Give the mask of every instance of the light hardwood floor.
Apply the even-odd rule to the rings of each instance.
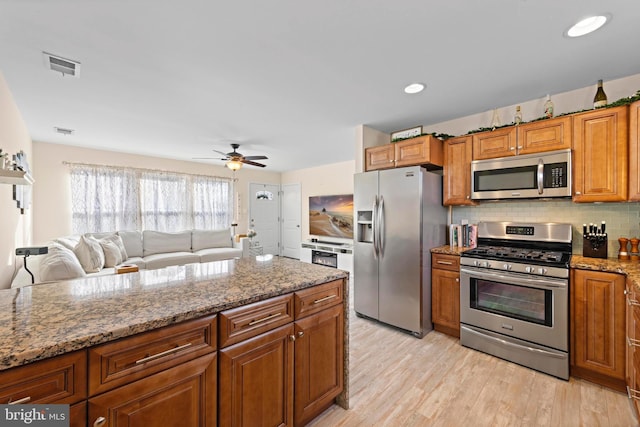
[[[371,321],[359,318],[351,311],[350,318],[350,411],[334,405],[309,424],[314,427],[357,426],[591,426],[638,426],[627,396],[585,381],[572,378],[567,382],[461,346],[457,339],[437,332],[430,332],[422,340]]]

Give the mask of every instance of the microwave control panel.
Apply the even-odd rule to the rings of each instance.
[[[567,187],[567,163],[560,163],[546,164],[544,166],[544,188],[556,188]]]

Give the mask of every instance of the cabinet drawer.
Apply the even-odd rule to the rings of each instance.
[[[320,311],[326,308],[343,302],[343,285],[344,281],[340,279],[311,288],[295,292],[294,296],[295,300],[295,318],[297,319]]]
[[[193,359],[216,350],[216,316],[214,315],[143,333],[113,342],[97,346],[89,350],[89,394],[92,396]]]
[[[10,402],[18,403],[41,404],[51,403],[60,404],[73,404],[87,397],[86,382],[86,351],[78,351],[0,372],[0,404],[6,404]]]
[[[268,299],[219,313],[219,331],[220,349],[250,338],[293,321],[293,295],[290,294]]]
[[[445,269],[443,270],[459,271],[460,267],[460,257],[456,255],[452,255],[444,254],[432,253],[432,268]]]

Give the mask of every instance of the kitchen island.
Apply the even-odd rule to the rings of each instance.
[[[75,389],[66,393],[76,396],[32,403],[70,403],[73,407],[82,404],[92,423],[92,396],[104,391],[102,398],[119,390],[108,390],[127,381],[117,378],[113,386],[101,384],[92,387],[92,357],[97,360],[95,370],[98,376],[121,365],[135,365],[132,387],[149,379],[142,375],[146,365],[151,367],[152,378],[178,368],[165,359],[155,360],[155,354],[143,361],[123,359],[105,360],[109,354],[135,347],[139,341],[173,357],[176,365],[194,364],[202,359],[201,374],[196,382],[210,395],[215,392],[215,385],[204,386],[198,382],[217,378],[211,367],[217,366],[217,358],[224,360],[224,352],[250,341],[259,340],[268,330],[287,328],[286,337],[290,354],[283,355],[293,374],[293,343],[305,334],[299,325],[331,309],[340,320],[339,325],[341,360],[336,366],[340,371],[340,393],[334,400],[343,407],[348,408],[348,302],[347,272],[270,255],[256,257],[181,266],[117,275],[96,277],[0,291],[0,376],[2,384],[14,372],[71,355],[87,355],[88,362],[79,362],[77,368],[67,370],[64,375],[76,374],[73,380],[64,377],[64,383],[76,381],[78,375],[88,375],[89,387],[82,381],[75,383]],[[208,401],[193,425],[208,425],[216,422],[216,408]],[[0,398],[15,401],[19,398],[15,391],[6,391],[1,384]],[[243,342],[233,341],[233,332],[246,332]],[[177,337],[175,343],[163,344],[161,338],[173,334]],[[314,298],[310,304],[319,303],[316,309],[306,308],[305,298]],[[282,311],[260,318],[273,307],[282,307]],[[218,339],[226,334],[232,337],[227,344],[218,343]],[[193,330],[177,330],[185,325],[195,325]],[[290,414],[283,414],[292,426],[293,409]],[[293,386],[293,378],[286,378],[286,382]],[[303,339],[295,343],[297,361],[298,345]],[[311,342],[312,333],[305,336]],[[143,349],[142,357],[150,351]]]

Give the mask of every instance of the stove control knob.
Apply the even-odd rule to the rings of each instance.
[[[484,261],[480,262],[479,266],[481,267],[488,268],[489,266],[489,262],[487,261]]]
[[[476,267],[478,266],[478,261],[476,260],[473,261],[473,266],[477,266]]]
[[[546,274],[548,270],[545,268],[541,267],[538,269],[538,273],[541,275],[542,275]]]
[[[506,270],[510,270],[512,269],[512,265],[504,263],[506,264],[503,265],[503,269]]]
[[[535,268],[530,266],[526,266],[528,267],[525,267],[525,272],[528,273],[533,273],[535,272]]]

